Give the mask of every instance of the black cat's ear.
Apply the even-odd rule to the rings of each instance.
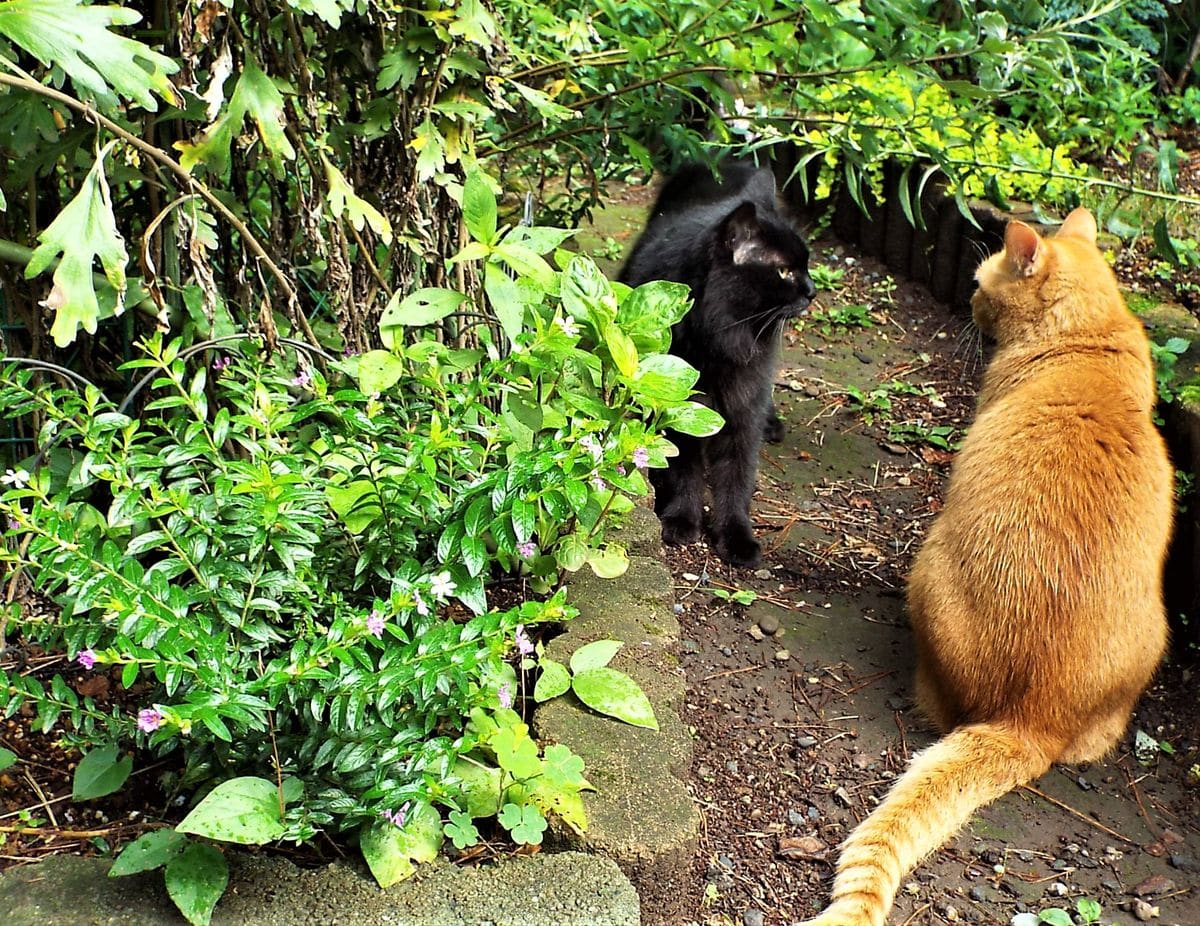
[[[757,215],[757,208],[753,202],[747,201],[742,203],[729,214],[722,223],[722,235],[724,243],[733,256],[735,264],[747,263],[751,256],[754,242],[758,239],[760,230]]]

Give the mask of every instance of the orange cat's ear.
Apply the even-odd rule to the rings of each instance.
[[[1096,221],[1090,211],[1082,207],[1073,210],[1064,221],[1057,233],[1058,236],[1072,236],[1081,238],[1095,245],[1097,233]]]
[[[1007,227],[1005,234],[1005,253],[1012,267],[1019,275],[1028,276],[1032,274],[1042,250],[1042,242],[1035,230],[1020,221],[1011,221]]]

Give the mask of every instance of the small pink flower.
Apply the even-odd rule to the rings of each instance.
[[[95,664],[96,660],[94,652],[89,649],[85,649],[78,652],[76,658],[77,662],[86,670],[91,670]]]
[[[509,684],[506,683],[497,690],[497,696],[500,706],[505,709],[511,708],[513,701],[513,694]]]
[[[623,476],[627,475],[627,471],[623,463],[616,466],[616,470],[619,475]]]
[[[414,593],[415,607],[418,614],[423,617],[429,615],[429,608],[418,593]]]
[[[522,655],[529,655],[533,653],[535,649],[534,645],[527,635],[523,625],[516,625],[514,637],[518,650]]]
[[[645,468],[648,464],[649,459],[648,450],[644,447],[638,447],[633,453],[632,458],[634,465],[640,468]]]
[[[308,386],[312,381],[312,375],[310,371],[306,369],[301,369],[292,381],[294,386],[303,387]]]
[[[366,626],[369,632],[378,638],[381,638],[384,630],[385,620],[382,614],[377,610],[372,610],[366,621]]]
[[[157,730],[161,725],[164,719],[163,713],[154,708],[148,708],[140,711],[138,715],[137,725],[140,730],[148,733]]]
[[[379,815],[383,818],[397,827],[403,827],[406,820],[408,805],[407,803],[394,811],[382,810]]]
[[[517,545],[517,549],[520,556],[526,559],[532,558],[537,553],[537,546],[531,541],[526,541]]]
[[[211,364],[213,370],[218,373],[222,372],[230,366],[232,362],[232,358],[228,356],[218,356]]]
[[[571,318],[557,319],[557,323],[563,333],[569,336],[575,336],[579,334],[579,328]]]
[[[578,445],[588,450],[597,462],[603,457],[603,449],[592,435],[587,434],[578,440]]]
[[[16,531],[20,529],[20,523],[15,519],[11,517],[7,519],[7,525],[8,529],[12,531]]]
[[[595,474],[591,479],[591,483],[597,491],[603,491],[607,488],[607,484],[603,478],[599,474]]]

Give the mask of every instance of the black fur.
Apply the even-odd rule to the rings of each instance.
[[[700,539],[706,482],[713,496],[707,528],[718,556],[734,565],[757,565],[761,550],[748,515],[761,440],[782,440],[783,428],[771,400],[781,324],[808,304],[815,292],[808,270],[808,247],[776,210],[774,176],[767,170],[736,162],[725,167],[722,183],[703,165],[688,165],[667,181],[659,195],[646,228],[621,272],[621,281],[634,286],[657,278],[688,284],[695,304],[672,331],[672,351],[701,371],[698,386],[705,402],[721,413],[727,423],[718,434],[706,439],[670,434],[680,452],[667,469],[650,472],[656,491],[656,509],[663,522],[663,541],[669,544],[685,544]]]

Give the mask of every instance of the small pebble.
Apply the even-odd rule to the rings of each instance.
[[[1137,919],[1144,922],[1160,916],[1160,908],[1145,901],[1139,898],[1133,901],[1132,910]]]
[[[758,628],[766,635],[773,635],[777,633],[780,627],[780,620],[775,614],[769,613],[765,613],[758,617],[757,624]]]
[[[1132,894],[1142,897],[1171,893],[1177,888],[1175,882],[1167,876],[1160,874],[1156,874],[1148,877],[1132,888]]]
[[[726,657],[730,657],[734,654],[730,647],[727,646],[722,648],[721,653]]]
[[[943,912],[946,919],[951,922],[957,922],[960,917],[956,908],[952,905],[947,905]]]
[[[1182,853],[1172,853],[1169,857],[1169,861],[1172,867],[1182,871],[1196,871],[1200,869],[1194,857],[1190,855]]]
[[[764,913],[758,910],[752,908],[744,911],[742,918],[743,926],[763,926],[764,922]]]
[[[1069,891],[1068,887],[1061,881],[1055,881],[1049,885],[1047,892],[1052,895],[1061,897],[1067,895]]]
[[[772,574],[770,570],[765,568],[762,568],[754,571],[753,575],[760,579],[768,579],[772,578]]]
[[[796,742],[799,747],[804,748],[809,748],[816,745],[818,741],[815,737],[806,735],[797,738]]]
[[[806,822],[805,815],[794,809],[789,809],[787,814],[788,822],[790,825],[798,827],[803,826]]]
[[[791,657],[790,650],[786,649],[781,649],[775,653],[775,659],[780,662],[787,662]]]
[[[977,885],[970,888],[968,895],[973,902],[984,902],[987,898],[986,892],[983,887]]]

